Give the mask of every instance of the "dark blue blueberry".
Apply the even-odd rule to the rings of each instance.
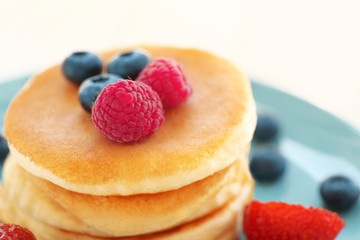
[[[261,182],[265,182],[272,181],[277,179],[284,173],[286,166],[286,161],[285,157],[281,155],[278,151],[271,147],[267,146],[263,146],[254,151],[251,158],[250,165],[250,170],[253,177],[257,180]]]
[[[269,141],[274,139],[278,136],[280,127],[280,124],[278,119],[272,115],[268,114],[259,114],[258,117],[256,129],[254,134],[254,138],[259,141]]]
[[[4,161],[7,156],[9,152],[9,150],[7,142],[5,138],[1,135],[0,136],[0,161]]]
[[[321,185],[320,190],[321,195],[323,200],[330,209],[337,211],[342,211],[350,209],[357,201],[359,197],[359,188],[353,181],[346,177],[338,175],[339,176],[333,176],[324,181]]]
[[[92,53],[88,52],[75,52],[65,59],[62,65],[62,71],[66,78],[72,82],[78,85],[82,83],[86,79],[92,76],[100,74],[102,70],[102,62],[100,58],[96,55]]]
[[[139,50],[133,50],[135,51],[131,51],[120,54],[115,55],[110,62],[107,68],[107,72],[109,73],[116,74],[126,79],[128,79],[135,80],[138,75],[145,66],[150,63],[151,59],[149,55],[143,51]]]
[[[82,106],[86,111],[91,112],[91,108],[101,91],[108,85],[116,82],[119,78],[117,75],[109,74],[101,74],[89,78],[84,81],[80,86],[78,91],[78,95],[80,102]]]

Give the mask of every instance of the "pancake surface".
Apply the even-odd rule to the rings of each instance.
[[[153,57],[170,57],[182,64],[188,80],[194,89],[193,94],[185,104],[166,112],[164,124],[157,133],[141,143],[131,145],[121,144],[108,140],[96,130],[92,123],[90,115],[82,109],[77,97],[77,87],[66,80],[61,73],[59,64],[35,76],[16,97],[9,107],[5,120],[5,134],[10,144],[10,150],[20,164],[28,171],[35,175],[48,180],[68,190],[95,195],[127,195],[162,192],[177,189],[209,176],[233,163],[250,141],[256,124],[255,107],[249,82],[245,76],[226,60],[200,50],[163,47],[142,47],[151,53]],[[118,49],[101,54],[106,64],[113,55],[124,49]]]
[[[235,240],[237,235],[237,226],[241,226],[241,219],[243,208],[252,198],[253,186],[251,183],[246,183],[242,192],[236,199],[211,213],[203,217],[169,230],[157,233],[136,236],[115,238],[107,237],[96,237],[89,235],[66,231],[65,230],[53,227],[36,219],[24,212],[15,204],[8,197],[4,189],[0,189],[0,218],[6,222],[10,222],[18,224],[30,229],[34,233],[38,240],[52,240],[56,239],[73,240],[185,240],[189,239],[204,240]]]
[[[136,235],[168,229],[204,216],[233,200],[243,191],[243,186],[253,182],[246,167],[247,159],[238,160],[229,167],[207,178],[177,190],[154,194],[143,194],[131,196],[95,196],[68,191],[47,181],[33,176],[20,167],[10,155],[5,163],[3,189],[14,204],[18,205],[20,209],[33,217],[49,225],[69,231],[81,233],[86,233],[96,236],[121,236]]]

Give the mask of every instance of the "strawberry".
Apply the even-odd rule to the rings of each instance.
[[[345,224],[344,220],[337,215],[337,214],[324,209],[311,207],[307,208],[300,205],[293,205],[280,202],[271,202],[263,203],[258,201],[254,201],[246,206],[244,215],[243,228],[248,240],[328,240],[335,239]]]
[[[29,230],[18,225],[12,224],[8,224],[0,223],[0,239],[3,240],[36,240],[36,238]]]

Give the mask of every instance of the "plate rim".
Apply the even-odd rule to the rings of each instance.
[[[300,97],[281,89],[262,82],[257,79],[259,78],[251,77],[250,78],[251,84],[254,89],[254,85],[270,89],[273,91],[283,95],[290,98],[294,99],[314,108],[322,113],[332,117],[337,121],[340,123],[345,125],[354,131],[358,136],[360,139],[360,127],[353,123],[346,120],[326,109],[319,106],[318,105]]]

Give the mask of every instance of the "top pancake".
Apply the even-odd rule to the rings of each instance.
[[[126,195],[161,192],[179,188],[204,178],[230,165],[245,148],[251,140],[256,123],[255,106],[249,81],[235,66],[223,59],[204,51],[169,47],[152,47],[141,47],[150,52],[153,58],[162,57],[173,58],[183,65],[184,71],[193,89],[193,93],[186,103],[166,112],[164,124],[154,135],[140,143],[130,145],[119,143],[109,140],[96,130],[88,113],[82,109],[77,96],[78,87],[66,80],[61,72],[61,65],[56,65],[33,77],[11,103],[5,118],[5,134],[10,146],[11,152],[22,166],[34,175],[44,178],[68,190],[95,195]],[[112,56],[126,49],[117,49],[100,54],[106,64]]]

